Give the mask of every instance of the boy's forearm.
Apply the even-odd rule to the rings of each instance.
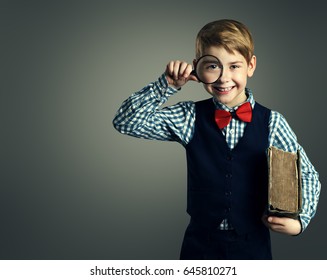
[[[302,207],[303,209],[300,215],[300,219],[302,227],[302,231],[304,231],[308,225],[311,219],[315,216],[320,194],[321,185],[319,179],[319,175],[310,161],[305,152],[303,148],[300,145],[299,147],[301,154],[301,158],[302,166],[301,170],[302,176]]]
[[[124,134],[130,135],[136,137],[147,138],[152,139],[148,132],[142,133],[142,129],[143,125],[151,126],[154,122],[150,118],[154,115],[161,105],[165,103],[169,97],[175,93],[176,89],[169,87],[164,75],[161,75],[158,80],[148,85],[139,91],[132,94],[129,98],[124,101],[122,105],[117,112],[114,118],[113,123],[115,129]],[[148,130],[152,129],[148,127]]]

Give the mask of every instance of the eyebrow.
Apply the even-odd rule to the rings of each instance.
[[[243,64],[243,61],[236,61],[228,63],[229,65],[236,64],[240,63]]]
[[[209,58],[205,60],[204,59],[203,63],[218,63],[220,62],[216,60],[212,58],[212,59]]]

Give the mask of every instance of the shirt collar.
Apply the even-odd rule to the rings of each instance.
[[[255,102],[252,92],[249,88],[245,88],[245,92],[247,97],[247,100],[246,101],[231,108],[224,104],[223,104],[216,100],[218,99],[213,98],[213,101],[215,105],[216,109],[220,109],[228,111],[234,111],[242,104],[248,102],[250,102],[252,109],[254,108]]]

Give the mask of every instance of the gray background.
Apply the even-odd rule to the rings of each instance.
[[[199,29],[209,21],[224,18],[231,18],[243,21],[253,32],[258,63],[256,73],[248,84],[259,102],[284,114],[320,175],[323,188],[317,215],[304,234],[296,238],[272,233],[273,251],[275,259],[327,259],[325,240],[327,234],[326,217],[326,173],[324,163],[326,134],[324,108],[326,101],[326,16],[322,1],[221,1],[217,0],[185,1],[18,1],[0,1],[1,55],[1,177],[0,212],[0,259],[178,259],[180,246],[188,218],[186,212],[186,171],[184,150],[179,144],[135,139],[116,133],[111,123],[117,109],[128,96],[154,80],[162,73],[168,60],[179,59],[191,62],[194,56],[194,40]],[[208,97],[200,84],[188,83],[184,90],[170,100],[168,104],[183,100],[200,100]]]

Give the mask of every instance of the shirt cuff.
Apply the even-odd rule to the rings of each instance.
[[[180,89],[181,88],[177,89],[173,87],[168,85],[168,82],[166,78],[166,74],[164,73],[159,77],[158,82],[159,84],[162,89],[166,89],[165,90],[168,95],[172,95],[179,91]]]

